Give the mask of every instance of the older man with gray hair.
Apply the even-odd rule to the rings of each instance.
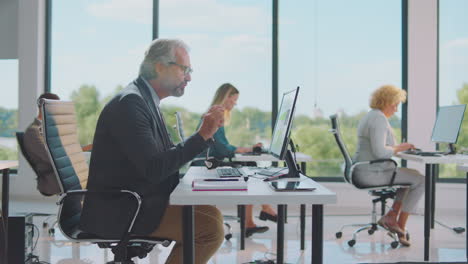
[[[184,144],[174,145],[166,129],[163,116],[159,107],[160,101],[169,96],[183,96],[186,85],[191,79],[192,70],[186,44],[179,40],[169,39],[157,39],[150,45],[140,66],[139,77],[113,98],[104,108],[99,118],[95,134],[87,189],[92,190],[126,189],[137,192],[143,199],[142,208],[134,225],[133,234],[168,238],[177,242],[166,263],[182,263],[182,207],[168,204],[169,196],[179,182],[179,168],[210,146],[212,136],[223,123],[223,106],[213,106],[204,114],[202,124],[197,132],[186,140]],[[106,199],[98,197],[89,197],[84,204],[81,226],[84,231],[107,237],[120,237],[128,220],[134,200],[129,199]],[[195,228],[195,263],[206,263],[220,246],[223,240],[223,232],[222,217],[218,209],[212,206],[194,206]],[[112,223],[103,219],[115,219]]]

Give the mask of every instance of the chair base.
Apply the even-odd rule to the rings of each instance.
[[[390,244],[392,248],[394,248],[398,247],[399,243],[397,235],[391,232],[387,229],[377,225],[376,223],[370,223],[366,224],[353,224],[343,225],[339,231],[335,234],[336,238],[341,238],[342,236],[342,231],[345,227],[352,226],[357,226],[361,227],[359,228],[353,232],[353,234],[352,239],[347,242],[347,244],[351,247],[352,247],[356,244],[358,232],[359,233],[363,231],[367,231],[369,235],[371,235],[375,233],[375,231],[382,231],[387,232],[387,234],[391,237],[393,241]]]

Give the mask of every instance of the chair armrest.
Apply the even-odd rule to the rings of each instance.
[[[118,194],[125,195],[129,195],[132,197],[134,197],[137,203],[136,209],[134,214],[127,226],[127,231],[123,235],[121,240],[127,239],[129,238],[135,221],[139,213],[142,202],[141,196],[137,193],[132,191],[126,190],[109,190],[97,191],[84,189],[82,190],[72,190],[61,194],[58,201],[57,200],[57,205],[62,206],[64,202],[67,197],[83,195],[114,195]]]
[[[379,163],[389,162],[393,163],[396,168],[398,166],[395,160],[389,158],[387,159],[378,159],[370,161],[370,164]]]

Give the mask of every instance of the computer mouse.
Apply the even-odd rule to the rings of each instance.
[[[254,146],[256,147],[253,147],[253,153],[257,153],[258,154],[262,153],[262,148],[258,146]]]
[[[409,149],[415,152],[421,152],[422,150],[418,148],[412,148],[414,149]]]

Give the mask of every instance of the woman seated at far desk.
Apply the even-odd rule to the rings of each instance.
[[[391,126],[388,120],[397,110],[399,103],[406,101],[406,91],[390,85],[385,85],[374,91],[370,100],[370,105],[371,109],[363,118],[360,122],[357,129],[358,139],[357,150],[353,160],[355,162],[391,158],[395,153],[414,148],[414,145],[407,143],[403,143],[396,145],[396,140]],[[398,234],[400,243],[404,246],[410,246],[410,242],[406,239],[405,232],[405,227],[409,214],[414,212],[418,202],[424,192],[424,176],[414,169],[402,168],[397,168],[394,184],[400,184],[409,185],[409,188],[398,188],[393,205],[389,212],[378,221],[378,224]],[[392,168],[387,164],[382,164],[363,165],[357,166],[354,171],[355,184],[363,187],[383,185],[389,184],[392,174]]]
[[[208,150],[209,151],[208,155],[217,159],[222,160],[225,158],[230,158],[234,157],[235,153],[239,153],[252,152],[254,147],[262,147],[261,143],[256,144],[252,147],[237,147],[230,144],[226,137],[224,127],[222,125],[214,135],[213,138],[215,142]],[[239,96],[239,91],[232,85],[228,83],[225,83],[218,88],[212,101],[211,105],[221,105],[225,107],[225,112],[224,125],[229,125],[231,111],[236,104]],[[246,236],[249,237],[253,234],[266,232],[269,228],[266,226],[257,226],[254,221],[253,216],[253,205],[246,205],[246,210],[245,214],[246,220],[245,227],[246,225]],[[278,221],[276,213],[270,205],[262,205],[262,210],[259,218],[262,220],[270,220],[274,222]],[[201,160],[207,156],[205,151],[198,156],[198,161],[194,162],[197,165],[203,165]]]

